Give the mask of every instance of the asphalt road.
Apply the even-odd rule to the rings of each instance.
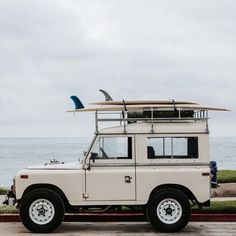
[[[172,234],[161,233],[154,230],[152,226],[148,223],[141,223],[137,222],[127,223],[83,223],[78,222],[74,223],[64,223],[53,233],[49,236],[61,235],[74,236],[80,236],[84,235],[88,236],[99,235],[116,236],[120,235],[124,236],[125,235],[159,235],[157,236],[166,235],[170,235]],[[235,222],[231,223],[208,223],[190,222],[185,229],[178,233],[173,234],[176,236],[179,235],[199,235],[203,236],[207,235],[211,236],[215,235],[218,236],[230,235],[232,236],[236,235],[236,226]],[[0,236],[5,236],[33,235],[23,227],[21,223],[0,223]],[[36,235],[43,235],[41,234],[33,234]]]

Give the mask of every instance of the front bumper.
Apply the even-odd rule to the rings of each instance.
[[[5,201],[2,203],[5,205],[14,206],[16,203],[16,196],[13,191],[13,187],[12,185],[11,190],[9,190],[5,196]]]

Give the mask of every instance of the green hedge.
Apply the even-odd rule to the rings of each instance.
[[[0,205],[0,214],[5,214],[3,213],[7,214],[14,213],[18,213],[18,208],[17,210],[14,206],[10,206]]]
[[[5,195],[7,193],[8,189],[0,187],[0,195]]]
[[[236,213],[236,201],[211,201],[211,206],[209,207],[203,207],[201,210],[193,208],[193,212],[200,213],[227,213]]]
[[[218,183],[236,183],[236,170],[220,170],[217,174]]]

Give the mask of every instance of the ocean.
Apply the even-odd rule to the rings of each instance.
[[[9,187],[12,183],[12,179],[18,171],[30,165],[41,164],[48,162],[51,160],[55,159],[59,161],[69,162],[78,161],[83,156],[83,152],[87,150],[92,138],[0,138],[0,186]],[[218,169],[232,169],[236,170],[236,137],[210,137],[210,159],[217,161]]]

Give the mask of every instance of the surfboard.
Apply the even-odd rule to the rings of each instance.
[[[145,109],[164,110],[172,110],[176,108],[176,109],[187,110],[195,110],[199,111],[202,110],[221,111],[229,111],[229,110],[224,108],[214,107],[197,104],[175,104],[175,106],[172,102],[172,104],[144,104],[132,105],[126,104],[126,105],[124,108],[124,105],[101,105],[93,106],[86,108],[71,110],[67,112],[84,112],[103,111],[120,111],[125,110],[125,108],[129,111],[130,110],[141,110]]]
[[[157,104],[155,105],[164,104],[195,104],[199,104],[191,101],[172,100],[125,100],[123,101],[103,101],[90,103],[88,104],[95,105],[129,105],[140,105]]]

